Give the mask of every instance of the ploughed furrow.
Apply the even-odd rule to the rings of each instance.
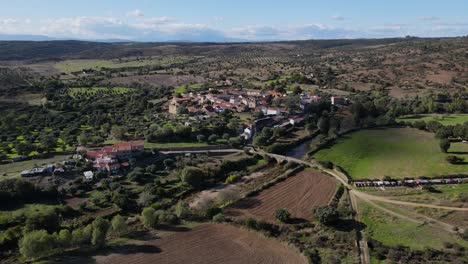
[[[274,263],[306,263],[305,258],[294,249],[273,239],[266,238],[255,233],[228,225],[216,224],[203,224],[189,231],[176,233],[166,237],[145,242],[145,248],[144,252],[120,253],[114,253],[104,256],[98,256],[95,262],[104,264],[127,263],[192,263],[198,264],[205,263],[209,264],[213,263]]]
[[[291,213],[292,217],[297,218],[310,220],[312,217],[312,209],[318,206],[327,205],[333,196],[336,188],[336,181],[332,178],[312,170],[306,170],[281,182],[262,192],[255,197],[246,198],[227,210],[227,215],[236,216],[257,218],[268,221],[275,221],[274,215],[277,208],[285,208]]]

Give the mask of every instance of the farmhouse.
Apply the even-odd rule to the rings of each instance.
[[[86,154],[86,160],[93,163],[93,168],[98,171],[105,172],[112,174],[118,173],[120,169],[124,169],[129,167],[128,159],[132,157],[136,156],[140,154],[144,151],[144,142],[123,142],[110,146],[106,146],[100,149],[89,150]]]

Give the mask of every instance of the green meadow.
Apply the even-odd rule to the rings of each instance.
[[[465,241],[454,235],[447,232],[427,225],[423,225],[392,216],[377,209],[368,204],[361,202],[360,204],[362,221],[365,226],[364,233],[368,236],[386,245],[393,246],[400,245],[408,247],[414,250],[422,250],[426,248],[443,249],[444,247],[444,242],[457,243],[465,247],[468,247],[468,242]]]
[[[452,146],[448,154],[442,153],[439,147],[439,143],[434,134],[410,128],[385,128],[381,129],[373,129],[363,130],[345,135],[337,140],[330,146],[321,150],[314,155],[315,159],[332,161],[340,166],[354,179],[377,179],[385,176],[389,176],[393,178],[416,177],[434,177],[443,175],[464,174],[468,173],[468,165],[464,164],[460,165],[454,165],[447,162],[446,157],[452,151],[457,153],[457,156],[464,157],[468,161],[468,144],[462,143],[452,143]]]

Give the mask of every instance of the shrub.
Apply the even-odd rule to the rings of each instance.
[[[157,224],[157,220],[154,209],[150,207],[145,207],[147,208],[144,208],[141,214],[141,220],[143,224],[146,228],[155,228]]]
[[[443,139],[441,139],[439,143],[439,146],[442,152],[447,153],[447,152],[450,147],[450,145],[451,145],[449,140],[445,138]]]
[[[458,164],[463,162],[464,160],[464,158],[463,157],[459,157],[454,155],[450,155],[446,157],[447,162],[451,163],[452,164]]]
[[[182,201],[180,201],[176,204],[175,208],[175,212],[176,216],[180,219],[185,219],[189,217],[190,217],[191,213],[189,208],[186,202]]]
[[[464,231],[462,234],[462,238],[467,241],[468,241],[468,230],[466,227]]]
[[[256,220],[252,218],[249,218],[245,220],[245,224],[247,228],[255,230],[257,229],[257,222]]]
[[[333,163],[329,161],[319,161],[319,164],[328,169],[333,169]]]
[[[56,247],[57,241],[53,235],[48,234],[46,230],[36,230],[25,234],[23,238],[19,242],[19,250],[22,255],[27,258],[38,258],[48,256],[54,253]]]
[[[226,184],[231,184],[237,181],[239,177],[236,175],[231,175],[227,177],[225,181]]]
[[[92,225],[93,229],[91,238],[91,242],[93,246],[99,247],[103,246],[105,243],[106,238],[108,229],[109,229],[109,222],[106,220],[100,217],[98,217],[93,221]]]
[[[325,225],[330,225],[336,223],[339,218],[339,215],[335,207],[331,206],[322,206],[324,207],[319,207],[314,209],[313,212],[314,219]]]
[[[213,221],[218,222],[223,222],[224,220],[224,215],[223,213],[219,213],[215,215],[214,215],[212,219]]]
[[[195,167],[187,167],[180,171],[179,176],[182,181],[190,185],[195,188],[199,188],[203,186],[204,184],[205,173],[200,169]]]
[[[241,198],[241,196],[240,192],[238,188],[234,187],[235,188],[227,188],[219,192],[217,199],[219,203],[224,204],[226,204],[234,202]]]
[[[120,236],[126,233],[128,228],[127,224],[124,218],[125,217],[119,216],[121,215],[118,215],[114,216],[111,222],[111,226],[112,232],[118,236]]]
[[[290,214],[287,210],[288,209],[280,208],[275,210],[275,218],[280,222],[284,223],[288,223],[290,220],[291,215]]]

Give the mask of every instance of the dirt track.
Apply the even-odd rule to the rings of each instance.
[[[231,226],[219,224],[205,224],[195,228],[191,231],[181,232],[163,238],[145,242],[144,249],[145,253],[139,252],[132,253],[126,252],[119,254],[114,253],[107,256],[99,256],[96,258],[97,262],[102,264],[129,263],[135,264],[150,263],[166,263],[170,264],[185,263],[197,264],[240,263],[279,263],[306,263],[305,258],[293,249],[277,241],[263,237],[254,233]]]
[[[239,216],[259,218],[268,221],[275,221],[275,210],[279,208],[285,208],[290,212],[292,217],[302,219],[310,220],[312,217],[312,208],[328,204],[335,192],[336,184],[334,180],[330,177],[325,176],[315,171],[308,170],[300,173],[285,180],[262,192],[257,197],[247,198],[237,204],[234,208],[227,210],[227,214],[233,216]]]

